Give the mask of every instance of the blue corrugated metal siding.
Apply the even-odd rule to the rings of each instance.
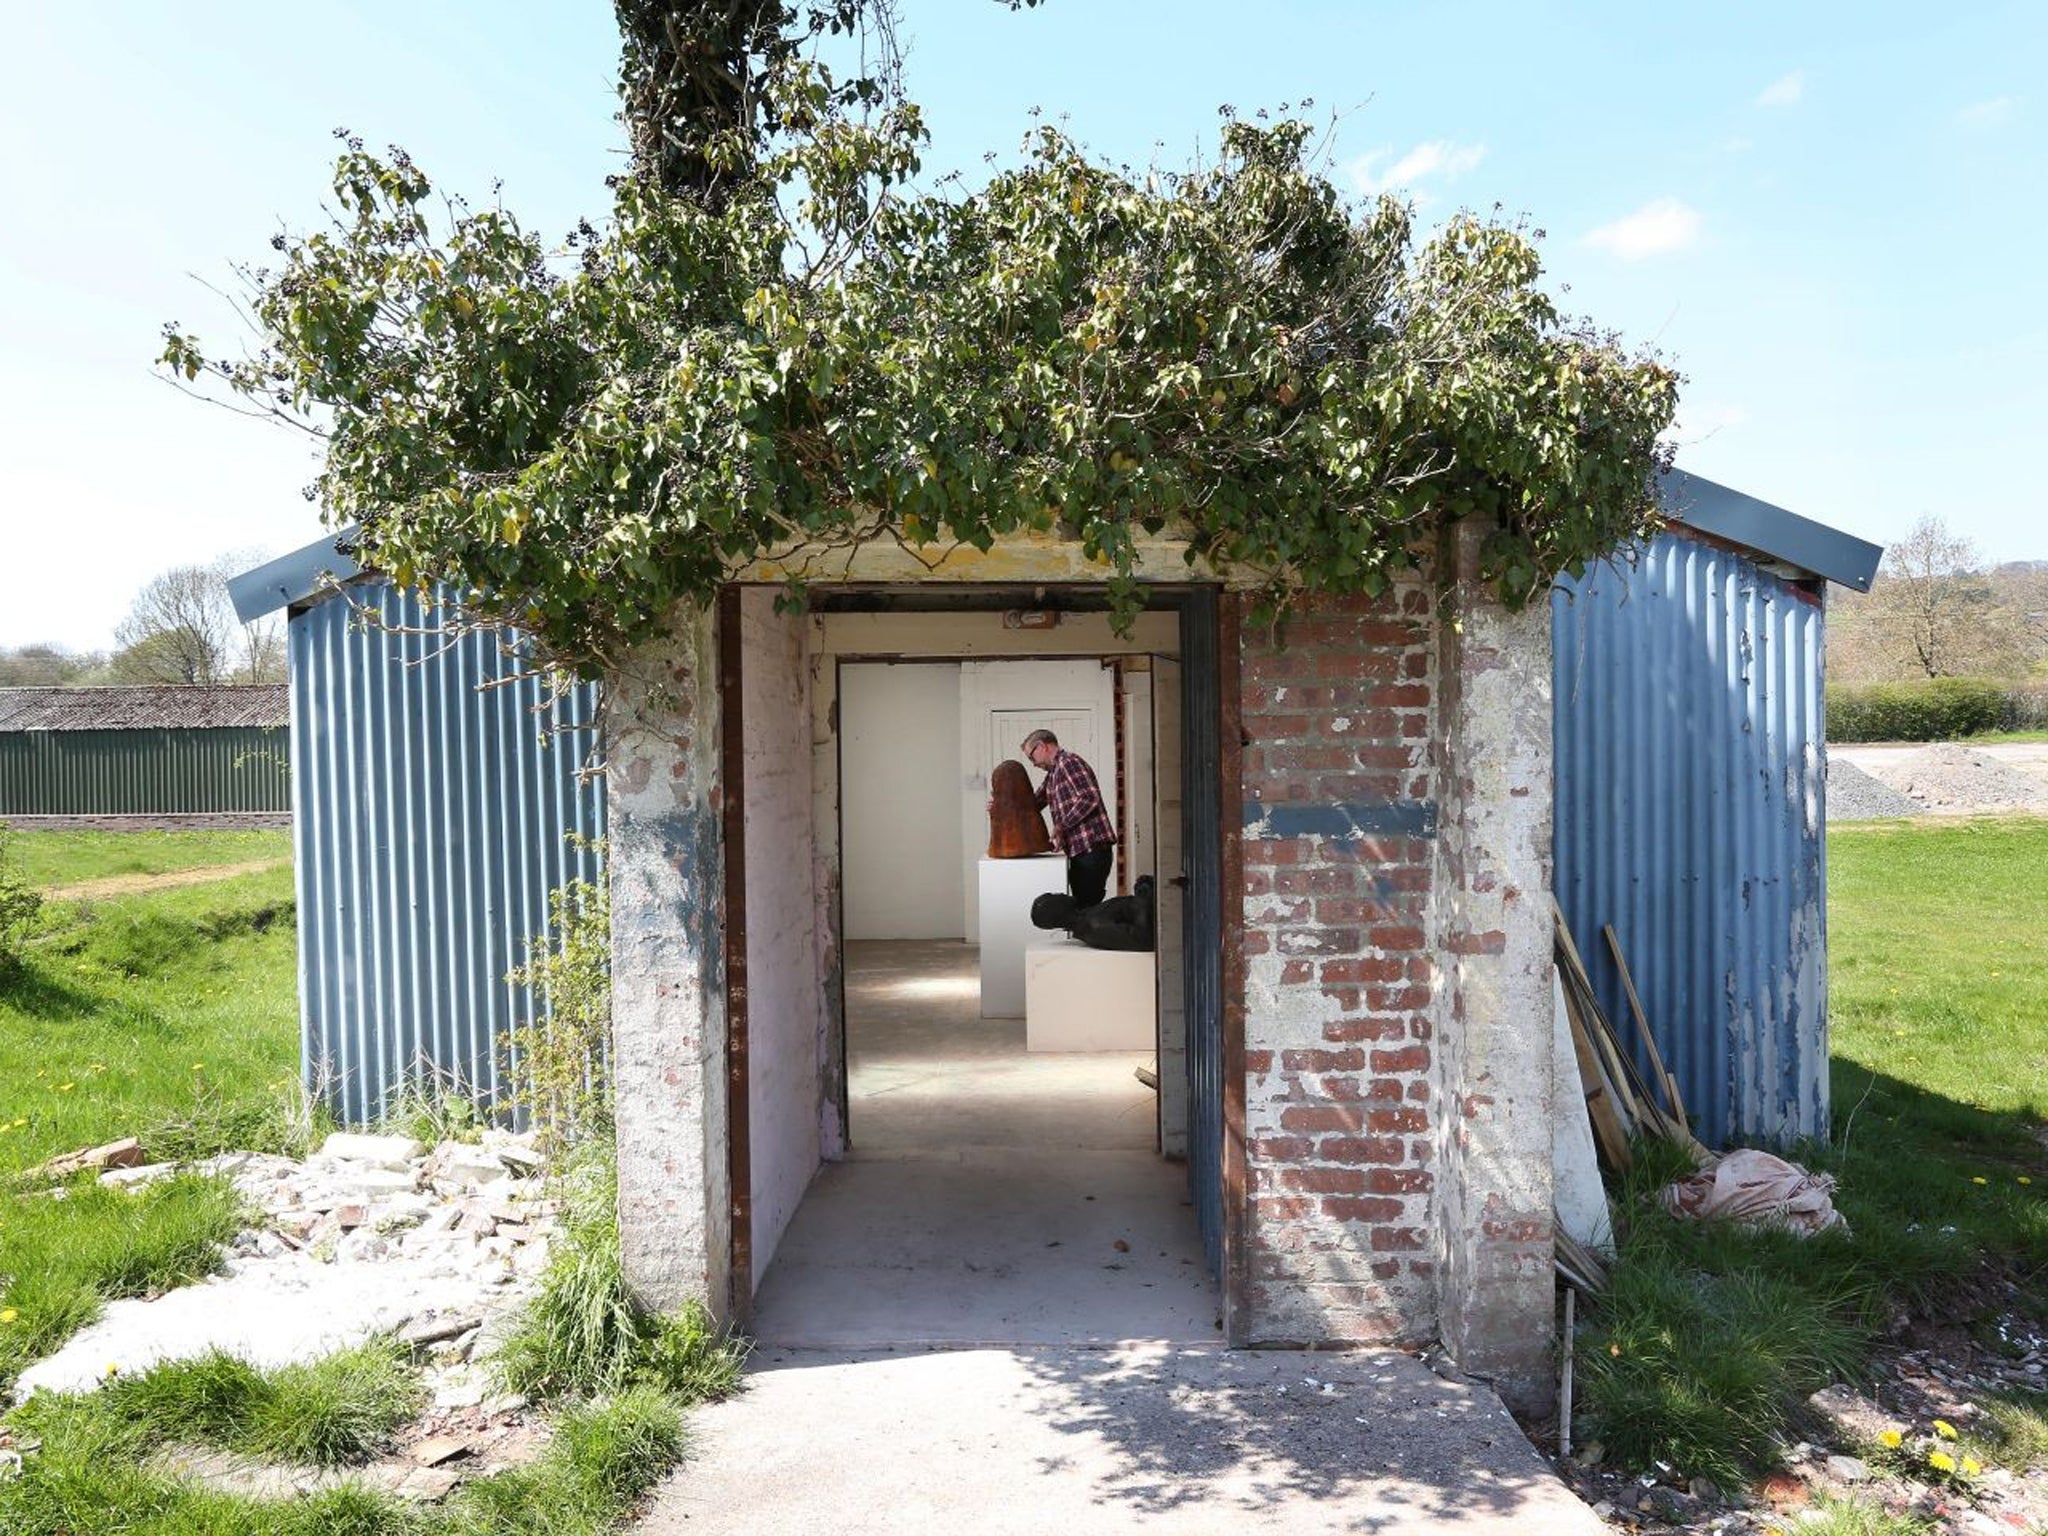
[[[549,892],[574,878],[601,879],[599,856],[574,838],[597,840],[605,833],[602,785],[577,778],[593,738],[597,690],[589,684],[556,701],[494,634],[445,638],[416,595],[370,580],[292,615],[289,628],[303,1061],[338,1113],[350,1122],[377,1119],[408,1080],[435,1079],[494,1102],[503,1092],[497,1036],[529,1010],[529,1002],[503,978],[525,959],[528,939],[546,930]]]
[[[1828,1115],[1824,871],[1823,611],[1818,599],[1745,557],[1669,532],[1644,549],[1634,569],[1601,567],[1554,596],[1557,893],[1610,1017],[1627,1033],[1627,1004],[1600,926],[1613,923],[1659,1043],[1703,1138],[1781,1140],[1826,1133]]]
[[[176,728],[0,732],[0,815],[128,815],[281,812],[288,808],[287,737],[283,729],[250,727]]]

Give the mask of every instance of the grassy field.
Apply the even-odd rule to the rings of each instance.
[[[1905,1315],[1973,1328],[1989,1344],[1994,1312],[2014,1304],[2048,1322],[2048,1144],[2048,819],[1876,823],[1835,829],[1828,840],[1834,1139],[1792,1153],[1840,1182],[1834,1198],[1852,1230],[1810,1239],[1677,1222],[1654,1208],[1655,1187],[1682,1170],[1675,1158],[1648,1156],[1623,1200],[1631,1217],[1615,1284],[1580,1343],[1587,1366],[1588,1426],[1617,1458],[1643,1468],[1660,1460],[1734,1484],[1768,1464],[1798,1396],[1861,1371],[1875,1343]],[[2005,1444],[2019,1448],[2048,1433],[2040,1402],[2016,1403]]]
[[[15,864],[26,883],[43,889],[130,874],[146,875],[209,867],[286,860],[291,857],[290,832],[278,830],[202,832],[17,832],[13,834]]]
[[[82,904],[50,903],[20,969],[0,978],[0,1184],[60,1154],[128,1135],[139,1135],[152,1159],[182,1158],[240,1146],[283,1146],[306,1128],[290,1120],[298,1061],[292,873],[285,869]],[[0,1199],[0,1386],[95,1315],[103,1299],[189,1282],[217,1265],[217,1247],[238,1225],[233,1199],[211,1180],[179,1179],[134,1198],[84,1181],[60,1204],[24,1188]],[[244,834],[126,834],[136,847],[117,857],[103,847],[106,834],[36,832],[14,838],[17,865],[61,885],[79,868],[149,871],[245,861],[277,847],[274,833],[259,847]]]

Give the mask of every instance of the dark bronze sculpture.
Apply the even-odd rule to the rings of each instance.
[[[1036,898],[1031,909],[1031,920],[1039,929],[1062,930],[1088,947],[1122,951],[1152,951],[1156,946],[1156,921],[1153,877],[1139,877],[1131,895],[1111,898],[1091,908],[1077,908],[1072,898],[1064,893],[1047,893]]]
[[[989,806],[990,822],[989,857],[1002,859],[1030,857],[1052,852],[1050,838],[1025,766],[1011,758],[999,763],[991,773]]]

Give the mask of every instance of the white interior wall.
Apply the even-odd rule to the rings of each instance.
[[[956,808],[961,792],[960,669],[957,663],[849,663],[838,670],[844,935],[849,939],[962,938],[963,882],[962,826]]]
[[[746,589],[741,600],[741,697],[746,836],[745,907],[747,949],[752,1268],[757,1286],[820,1162],[819,1107],[824,1089],[822,955],[814,877],[810,680],[803,620],[776,616],[770,589]]]

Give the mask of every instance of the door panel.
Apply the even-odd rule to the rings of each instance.
[[[1185,1007],[1185,895],[1186,881],[1181,774],[1181,664],[1176,658],[1154,657],[1152,674],[1154,817],[1155,836],[1158,1017],[1158,1134],[1160,1151],[1169,1158],[1186,1159],[1189,1146],[1189,1078]]]

